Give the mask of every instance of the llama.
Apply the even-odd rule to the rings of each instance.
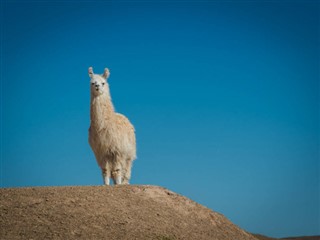
[[[114,184],[129,184],[131,173],[132,162],[136,157],[136,146],[135,131],[133,126],[127,118],[123,115],[115,112],[111,99],[109,87],[107,80],[110,75],[109,69],[105,68],[103,75],[94,74],[91,66],[88,70],[90,79],[91,91],[90,116],[89,143],[95,155],[98,164],[102,171],[103,179],[105,185],[110,185],[110,178],[112,178]]]

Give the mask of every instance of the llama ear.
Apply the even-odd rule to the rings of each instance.
[[[108,68],[105,68],[104,71],[103,75],[101,76],[106,79],[110,76],[110,72]]]
[[[93,72],[93,68],[91,67],[89,67],[88,72],[90,78],[92,78],[94,74]]]

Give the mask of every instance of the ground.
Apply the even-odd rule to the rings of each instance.
[[[111,240],[118,239],[144,239],[167,240],[190,239],[205,240],[209,239],[224,240],[247,240],[264,239],[256,234],[257,238],[241,229],[232,223],[222,215],[211,210],[187,198],[161,187],[136,185],[122,185],[120,186],[97,186],[75,187],[49,187],[27,188],[0,188],[0,239],[106,239]]]

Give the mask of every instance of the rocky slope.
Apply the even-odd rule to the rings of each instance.
[[[187,198],[163,188],[154,186],[139,186],[132,185],[126,186],[59,187],[19,188],[0,189],[0,239],[111,239],[155,239],[159,240],[190,239],[245,240],[252,240],[256,238],[233,224],[222,215],[211,210]]]

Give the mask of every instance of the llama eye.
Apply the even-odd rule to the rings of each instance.
[[[104,81],[102,84],[103,85],[105,85]]]
[[[94,83],[91,84],[94,85]]]

